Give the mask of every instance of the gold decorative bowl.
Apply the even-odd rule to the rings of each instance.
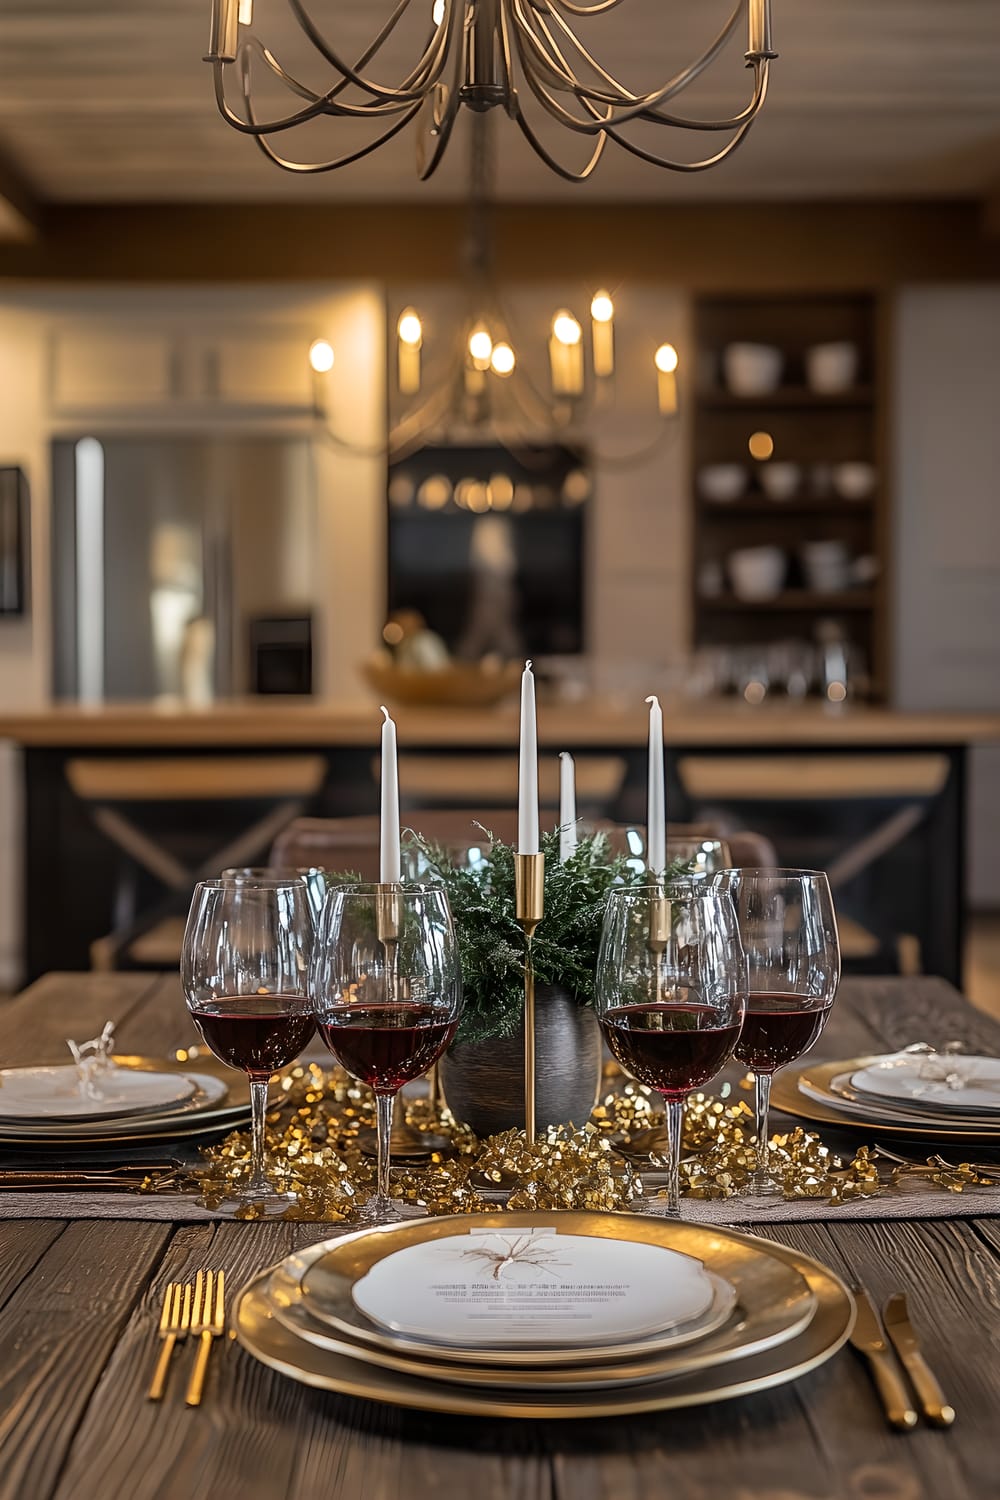
[[[491,706],[513,693],[519,685],[522,669],[519,662],[498,663],[494,666],[471,663],[451,663],[439,669],[431,670],[402,666],[383,658],[370,658],[363,663],[363,673],[370,685],[389,701],[414,705],[476,708]]]

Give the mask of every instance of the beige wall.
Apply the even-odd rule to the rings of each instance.
[[[895,515],[894,580],[895,694],[901,707],[1000,710],[1000,286],[906,288],[897,297],[893,359],[896,373],[894,423]],[[970,782],[970,899],[978,906],[1000,908],[1000,750],[1000,746],[973,751]]]

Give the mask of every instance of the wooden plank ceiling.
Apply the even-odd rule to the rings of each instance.
[[[990,197],[1000,182],[1000,3],[986,0],[774,0],[775,36],[781,54],[766,111],[737,157],[719,169],[693,177],[658,171],[610,149],[596,179],[584,189],[561,183],[536,162],[511,124],[499,119],[499,197],[512,200],[666,201]],[[366,161],[339,172],[304,179],[281,173],[216,116],[209,69],[202,63],[210,0],[3,0],[0,4],[0,158],[40,202],[147,203],[290,200],[312,203],[434,201],[461,198],[465,184],[465,150],[457,137],[439,176],[423,187],[415,180],[410,132]],[[626,0],[614,10],[585,24],[602,59],[628,82],[645,88],[694,55],[727,13],[729,0]],[[312,0],[312,11],[330,37],[357,54],[389,7],[388,0]],[[281,58],[317,84],[324,77],[300,46],[285,0],[257,0],[257,30]],[[730,110],[745,94],[741,36],[693,97],[700,110]],[[303,145],[323,153],[341,122],[324,122]],[[405,62],[398,56],[386,58],[385,78]]]

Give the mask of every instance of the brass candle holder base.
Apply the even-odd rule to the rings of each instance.
[[[378,939],[385,945],[396,944],[399,939],[402,922],[402,887],[400,883],[379,882],[376,893],[376,926]]]
[[[525,1135],[528,1143],[533,1144],[536,1138],[535,1082],[535,1008],[534,975],[531,947],[533,935],[544,914],[544,855],[540,853],[530,854],[515,853],[515,915],[525,934],[526,944],[524,963],[524,1067]]]

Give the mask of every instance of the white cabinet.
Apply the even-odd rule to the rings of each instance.
[[[60,412],[109,407],[129,409],[159,404],[174,399],[178,393],[179,369],[175,339],[162,330],[82,326],[53,332],[50,365],[50,398],[53,409]]]
[[[79,416],[100,417],[148,415],[153,419],[208,418],[242,413],[303,414],[313,411],[315,394],[309,358],[310,332],[302,326],[262,324],[221,325],[211,328],[179,321],[151,326],[105,319],[100,321],[80,320],[51,331],[49,370],[49,405],[55,417]]]

